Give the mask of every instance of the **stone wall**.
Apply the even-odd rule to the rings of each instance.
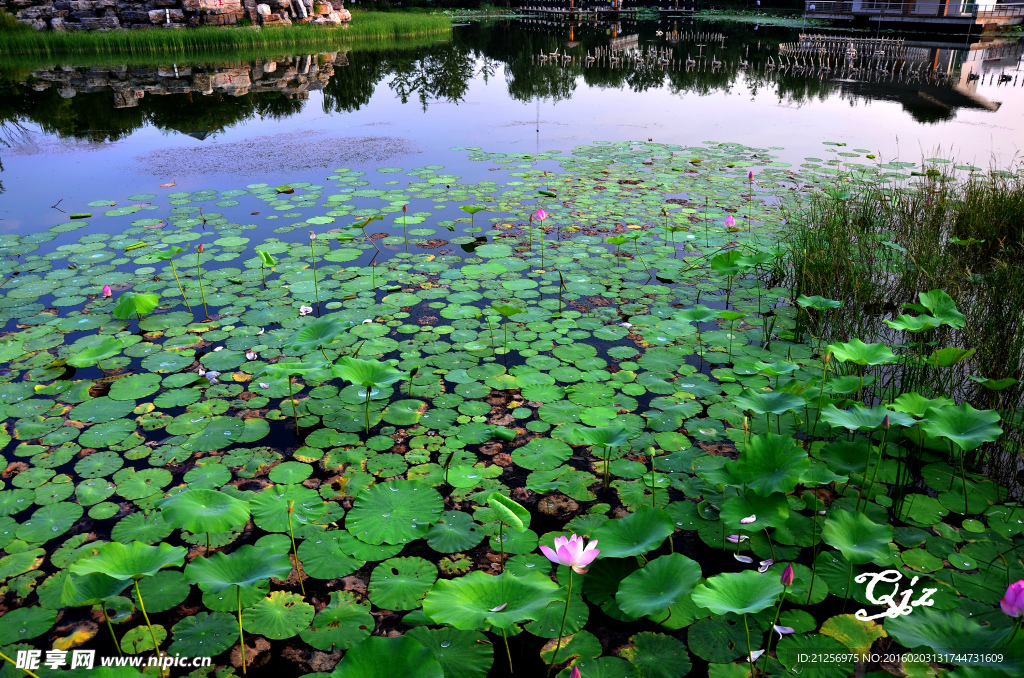
[[[56,87],[61,97],[70,98],[79,93],[108,92],[113,96],[115,108],[135,107],[144,96],[186,93],[209,94],[218,93],[234,96],[264,92],[278,92],[293,100],[307,100],[311,91],[323,89],[333,75],[335,67],[348,66],[347,53],[340,52],[308,55],[278,59],[197,67],[164,66],[160,67],[91,67],[87,68],[57,67],[32,72],[31,87],[39,92]]]
[[[250,20],[253,25],[307,23],[326,25],[337,25],[351,20],[351,13],[343,7],[343,0],[212,0],[9,0],[9,6],[13,5],[18,20],[39,30],[71,31],[76,30],[109,30],[123,28],[181,28],[204,25],[220,26],[237,24],[243,18]]]

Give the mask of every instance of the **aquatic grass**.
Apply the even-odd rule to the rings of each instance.
[[[201,27],[182,30],[124,30],[104,32],[80,31],[70,32],[0,31],[0,52],[7,54],[65,54],[104,53],[122,55],[134,55],[150,53],[188,53],[201,51],[291,47],[320,48],[327,50],[355,41],[386,40],[409,36],[446,34],[451,30],[451,21],[448,17],[415,13],[379,12],[352,10],[353,19],[350,24],[337,28],[303,25],[251,27]]]

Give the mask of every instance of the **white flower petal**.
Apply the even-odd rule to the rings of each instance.
[[[757,519],[756,514],[753,514],[740,520],[740,524],[749,524],[755,522]]]
[[[751,557],[733,553],[733,557],[738,561],[744,563],[751,563],[754,561]]]

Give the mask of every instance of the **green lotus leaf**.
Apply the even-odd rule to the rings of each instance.
[[[63,605],[76,607],[96,605],[118,596],[131,585],[130,580],[113,578],[101,573],[97,573],[85,575],[77,575],[70,573],[65,577],[61,599]]]
[[[209,593],[220,593],[231,587],[251,587],[270,578],[284,579],[288,577],[292,569],[292,563],[287,555],[273,552],[250,545],[243,545],[229,555],[217,551],[212,556],[194,559],[185,569],[185,577],[190,583],[198,584],[203,591]]]
[[[167,650],[168,654],[190,656],[214,656],[229,649],[238,639],[237,619],[229,613],[221,612],[201,612],[195,615],[187,617],[181,620],[172,627],[173,641]]]
[[[51,629],[56,621],[57,611],[49,610],[36,606],[22,607],[5,612],[0,618],[0,647],[8,646],[38,637]]]
[[[896,362],[896,357],[888,347],[881,343],[867,344],[859,339],[855,338],[849,342],[840,344],[831,344],[826,348],[841,362],[851,362],[858,365],[871,365],[892,364]]]
[[[358,495],[346,518],[346,528],[361,540],[370,544],[394,544],[405,543],[425,536],[431,525],[439,519],[443,505],[442,497],[430,486],[417,481],[396,480],[374,485]]]
[[[812,308],[816,310],[827,310],[839,308],[843,305],[842,301],[827,299],[818,295],[812,296],[802,295],[797,298],[797,304],[803,308]]]
[[[727,465],[733,478],[741,478],[751,490],[763,496],[768,496],[776,492],[787,493],[794,490],[802,475],[808,471],[810,464],[807,454],[802,448],[796,445],[791,437],[767,433],[753,436],[749,439],[738,460]]]
[[[778,577],[769,573],[761,573],[754,570],[747,570],[737,573],[724,573],[708,578],[704,583],[697,586],[693,592],[692,599],[695,604],[709,610],[714,614],[720,615],[728,613],[743,614],[759,612],[773,605],[784,589]]]
[[[669,554],[653,559],[642,568],[623,579],[619,586],[616,596],[616,601],[620,609],[627,614],[634,617],[642,617],[666,610],[687,594],[691,593],[701,577],[701,568],[696,562],[680,554]]]
[[[407,635],[403,635],[395,638],[371,637],[350,649],[331,674],[332,678],[394,678],[398,676],[405,678],[446,678],[443,669],[431,650]]]
[[[386,386],[394,383],[405,377],[404,373],[385,363],[374,360],[363,360],[346,356],[340,359],[332,368],[334,376],[358,385],[368,388]]]
[[[84,510],[81,505],[68,502],[57,502],[59,503],[44,506],[38,509],[29,519],[24,521],[17,529],[16,534],[18,539],[31,543],[43,543],[62,535],[70,529],[83,515]]]
[[[260,528],[270,532],[288,532],[288,510],[289,502],[293,502],[291,519],[293,531],[318,520],[323,514],[326,507],[318,493],[301,485],[290,484],[288,485],[274,485],[254,496],[250,502],[250,508],[254,522]]]
[[[885,631],[899,643],[909,649],[925,648],[929,651],[951,655],[949,663],[989,668],[1003,675],[1020,675],[1024,662],[1021,651],[1024,646],[1022,639],[1015,637],[1010,641],[1013,625],[997,627],[982,624],[956,610],[939,610],[917,607],[912,614],[886,619],[884,625]],[[998,658],[991,653],[998,653],[1004,655]]]
[[[139,582],[139,588],[148,613],[155,613],[167,611],[182,603],[188,596],[191,590],[190,584],[186,581],[182,572],[178,570],[169,570],[165,569],[150,577],[143,579]],[[139,606],[137,594],[133,591],[131,595],[137,607]]]
[[[559,598],[559,586],[545,576],[536,572],[521,578],[507,572],[493,576],[477,570],[456,580],[438,580],[428,593],[423,602],[424,613],[436,623],[448,625],[461,630],[484,629],[488,624],[497,628],[506,629],[517,623],[540,618],[549,603]]]
[[[749,389],[732,399],[733,404],[742,410],[749,410],[759,415],[770,414],[780,415],[792,411],[802,410],[808,404],[805,399],[795,394],[780,391],[760,392]]]
[[[233,528],[245,525],[250,515],[248,503],[218,491],[201,489],[190,489],[157,502],[166,522],[176,528],[182,528],[195,534],[227,531]]]
[[[300,594],[281,591],[275,591],[252,607],[244,610],[242,615],[243,627],[250,632],[258,634],[274,640],[278,640],[295,636],[308,627],[314,616],[315,610],[313,606],[304,602]]]
[[[116,305],[112,312],[115,317],[126,321],[134,314],[141,319],[141,316],[148,314],[154,310],[159,303],[159,295],[148,293],[126,292],[119,297]]]
[[[922,427],[929,436],[947,438],[963,451],[972,451],[984,443],[998,440],[1004,431],[997,425],[1000,420],[998,412],[991,410],[977,410],[967,403],[958,406],[946,405],[928,410]]]
[[[623,518],[609,521],[594,531],[593,539],[598,541],[602,558],[622,558],[645,554],[658,548],[668,536],[674,532],[675,526],[671,516],[663,510],[648,506],[642,506],[633,513]]]
[[[956,328],[963,328],[966,317],[957,310],[955,302],[945,291],[936,289],[925,293],[919,293],[920,305],[943,324],[949,325]],[[916,305],[907,304],[906,307],[921,311]]]
[[[577,431],[586,443],[594,447],[602,449],[621,446],[627,443],[632,436],[631,432],[620,426],[604,426],[606,427],[586,428],[578,428]]]
[[[885,418],[889,417],[890,425],[907,426],[912,426],[918,422],[906,413],[892,411],[882,406],[866,408],[856,404],[845,410],[841,410],[830,404],[821,410],[821,418],[833,426],[854,430],[866,431],[875,430],[883,426]]]
[[[428,544],[433,550],[442,553],[453,553],[470,549],[476,546],[484,537],[479,525],[475,523],[469,515],[460,511],[447,511],[442,513],[437,523],[432,526],[425,536]],[[494,504],[489,502],[493,509]]]
[[[550,470],[556,468],[566,462],[572,455],[572,448],[561,440],[550,438],[534,438],[525,445],[512,451],[512,457],[517,466],[531,470]]]
[[[383,609],[400,610],[408,610],[420,607],[422,599],[437,579],[437,567],[429,561],[414,557],[388,559],[374,568],[369,585],[369,598],[373,604]]]
[[[124,350],[124,345],[120,339],[113,337],[105,337],[101,342],[77,351],[67,359],[67,363],[73,367],[79,368],[83,368],[92,366],[99,362],[120,354]]]
[[[487,675],[494,662],[494,652],[492,646],[483,634],[477,631],[459,630],[447,627],[433,630],[420,626],[407,631],[404,635],[420,642],[424,646],[431,650],[442,668],[445,678],[476,678]]]
[[[366,641],[375,627],[375,621],[370,612],[370,605],[359,602],[353,594],[348,592],[332,591],[330,595],[330,603],[317,614],[309,627],[299,632],[302,641],[319,650],[326,651],[346,650],[357,646]]]
[[[530,526],[530,514],[528,510],[513,500],[506,497],[499,492],[493,492],[487,499],[489,505],[495,512],[499,520],[510,528],[519,532],[524,532]]]
[[[286,341],[291,351],[300,355],[327,347],[350,327],[353,323],[344,321],[335,314],[323,316],[309,321]]]
[[[374,554],[358,554],[358,548],[369,548],[360,544],[357,540],[345,531],[332,530],[305,540],[298,546],[298,556],[303,565],[304,572],[308,575],[320,579],[332,579],[349,575],[362,567],[366,562],[358,555],[380,555],[373,560],[382,560],[390,556],[384,553]]]
[[[84,575],[99,573],[119,580],[138,579],[154,575],[164,567],[182,566],[187,549],[162,543],[157,546],[150,546],[136,541],[126,545],[118,542],[111,542],[102,546],[97,554],[74,562],[68,569],[74,575]]]
[[[843,510],[836,510],[829,515],[822,530],[822,539],[831,546],[838,549],[849,562],[856,564],[864,564],[872,562],[881,565],[888,565],[890,557],[889,544],[893,538],[893,530],[890,525],[876,523],[862,513]]]
[[[647,632],[642,632],[631,637],[628,645],[620,651],[620,656],[627,660],[637,668],[641,678],[681,678],[690,672],[691,666],[685,644],[670,635]]]

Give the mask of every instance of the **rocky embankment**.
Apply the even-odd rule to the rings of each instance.
[[[342,0],[203,0],[11,0],[18,20],[40,30],[68,31],[77,30],[110,30],[124,28],[157,28],[170,29],[206,25],[220,26],[235,25],[246,19],[254,26],[280,24],[305,23],[325,25],[338,25],[352,20],[350,12],[344,8]]]

